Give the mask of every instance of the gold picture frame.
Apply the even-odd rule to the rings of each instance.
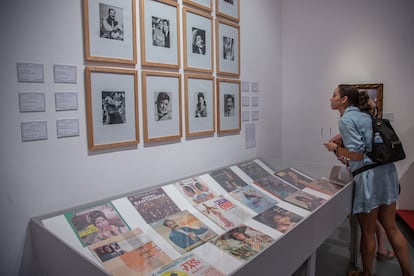
[[[138,114],[138,90],[137,71],[130,69],[86,66],[85,71],[86,95],[88,141],[89,150],[98,150],[116,147],[136,145],[139,141]]]
[[[373,83],[371,84],[353,84],[360,92],[362,91],[366,91],[370,98],[370,99],[374,100],[374,101],[376,105],[376,112],[373,114],[377,117],[382,118],[383,114],[383,84],[381,83]]]

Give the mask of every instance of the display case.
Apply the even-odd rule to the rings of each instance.
[[[292,275],[302,264],[307,263],[307,275],[313,275],[315,267],[315,251],[351,212],[352,178],[345,167],[319,165],[310,163],[252,159],[149,188],[34,218],[30,222],[32,248],[37,269],[48,275],[171,275],[166,273],[185,269],[186,275],[251,275],[255,273],[262,275]]]

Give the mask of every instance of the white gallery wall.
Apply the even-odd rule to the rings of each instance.
[[[140,144],[135,148],[124,148],[88,153],[87,138],[84,78],[83,71],[85,66],[83,46],[82,1],[46,0],[4,0],[3,4],[7,9],[2,18],[10,26],[2,41],[0,54],[2,63],[0,79],[2,97],[1,106],[1,155],[0,218],[3,223],[0,243],[8,250],[0,259],[0,275],[18,275],[28,223],[30,218],[173,180],[258,156],[267,161],[280,158],[328,164],[337,161],[322,148],[322,142],[335,133],[338,116],[329,106],[329,98],[336,84],[344,82],[357,83],[384,82],[384,112],[394,114],[394,124],[404,143],[408,158],[397,165],[402,179],[413,179],[413,145],[409,144],[414,138],[413,110],[411,106],[414,102],[414,55],[413,21],[414,3],[410,0],[312,0],[308,1],[290,0],[273,0],[241,1],[240,17],[241,57],[241,81],[259,82],[259,119],[256,123],[257,148],[245,150],[244,123],[240,134],[191,139],[182,138],[179,142],[165,143],[149,146],[143,144],[142,117],[140,102]],[[23,84],[17,82],[16,62],[43,63],[45,71],[45,82],[41,84]],[[44,92],[46,96],[46,112],[24,114],[19,112],[18,92]],[[33,120],[46,120],[48,125],[48,140],[22,143],[19,123]],[[53,84],[52,64],[76,65],[77,69],[77,85]],[[75,111],[54,112],[54,92],[78,92],[79,109]],[[56,120],[61,118],[79,118],[80,135],[75,138],[56,139]],[[400,206],[409,209],[414,209],[413,203],[406,196],[414,192],[408,181],[404,183]],[[138,38],[138,63],[135,69],[141,70]],[[143,93],[139,87],[139,99]]]
[[[1,155],[0,218],[3,223],[0,243],[8,250],[0,259],[0,275],[17,275],[19,272],[27,226],[31,217],[45,214],[182,178],[255,157],[259,154],[268,158],[281,155],[282,96],[281,87],[281,46],[280,1],[264,0],[258,1],[246,1],[241,4],[240,16],[241,58],[241,80],[259,83],[259,121],[255,121],[257,132],[257,147],[246,150],[244,124],[239,134],[188,139],[184,137],[178,142],[143,145],[143,139],[141,95],[141,78],[139,77],[140,142],[138,146],[88,153],[87,138],[84,75],[85,66],[83,44],[82,1],[50,0],[7,0],[2,4],[8,8],[3,18],[10,28],[6,39],[2,40],[1,55],[2,66],[0,83],[2,96],[1,107]],[[45,82],[40,84],[17,83],[16,62],[39,63],[44,65]],[[43,92],[46,96],[46,112],[30,113],[19,113],[18,92]],[[20,122],[46,119],[48,130],[48,139],[43,141],[21,142]],[[73,65],[77,66],[77,84],[53,84],[53,64]],[[78,92],[79,109],[75,111],[55,112],[54,92]],[[56,139],[56,120],[62,118],[79,118],[80,135],[76,137]],[[136,67],[140,76],[140,39],[137,35],[138,63]],[[267,29],[272,34],[264,41],[259,31]],[[137,5],[137,31],[139,28],[139,5]],[[23,272],[33,275],[26,267]]]
[[[351,0],[314,0],[310,1],[292,0],[283,0],[282,5],[282,68],[283,99],[282,159],[325,163],[327,159],[337,162],[332,154],[328,153],[321,144],[338,132],[337,123],[339,119],[338,111],[331,111],[329,100],[336,86],[341,83],[384,83],[384,113],[393,114],[394,118],[393,124],[403,143],[407,158],[396,163],[401,181],[402,191],[397,208],[413,210],[414,180],[414,110],[412,106],[414,101],[414,2],[410,0],[369,0],[365,1]]]

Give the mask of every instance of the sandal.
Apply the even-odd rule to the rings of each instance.
[[[358,276],[362,274],[362,272],[357,270],[351,270],[353,271],[349,271],[347,275],[348,276]]]
[[[383,253],[377,252],[376,256],[376,260],[381,262],[385,262],[389,260],[394,259],[396,257],[393,251],[391,250],[387,250],[386,253]]]

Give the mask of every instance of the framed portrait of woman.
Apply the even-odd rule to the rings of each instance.
[[[185,74],[185,112],[186,137],[205,135],[212,135],[215,131],[215,97],[214,90],[215,92],[214,78],[213,76],[192,74]]]
[[[183,31],[184,35],[183,39],[184,43],[184,70],[189,71],[189,70],[194,71],[212,73],[213,69],[213,36],[212,32],[213,28],[213,23],[212,16],[194,9],[183,7]]]
[[[240,73],[240,30],[239,25],[220,19],[216,19],[216,70],[217,74],[231,76],[235,77],[239,77]]]
[[[142,90],[143,112],[144,136],[144,143],[157,142],[169,140],[176,140],[182,138],[181,107],[181,75],[177,73],[148,71],[142,71]]]
[[[142,65],[147,66],[166,67],[176,69],[180,68],[180,25],[178,5],[177,2],[168,0],[160,0],[156,1],[150,0],[141,0],[140,5],[141,48],[141,53]]]
[[[360,92],[365,91],[368,95],[370,99],[371,103],[372,104],[370,105],[374,107],[374,116],[376,116],[380,118],[382,118],[383,114],[383,86],[382,82],[377,84],[353,84]]]
[[[137,82],[137,70],[128,69],[87,66],[85,70],[86,92],[87,121],[88,137],[88,145],[90,150],[99,150],[114,147],[135,145],[139,142],[138,123]]]
[[[220,134],[233,132],[237,132],[241,130],[241,111],[240,94],[241,96],[240,87],[240,80],[217,78],[217,84],[216,97],[217,101],[218,133]]]
[[[104,2],[96,0],[84,0],[83,5],[84,37],[85,56],[86,60],[93,61],[113,62],[127,64],[136,64],[137,60],[136,53],[136,31],[135,0],[109,0]]]

